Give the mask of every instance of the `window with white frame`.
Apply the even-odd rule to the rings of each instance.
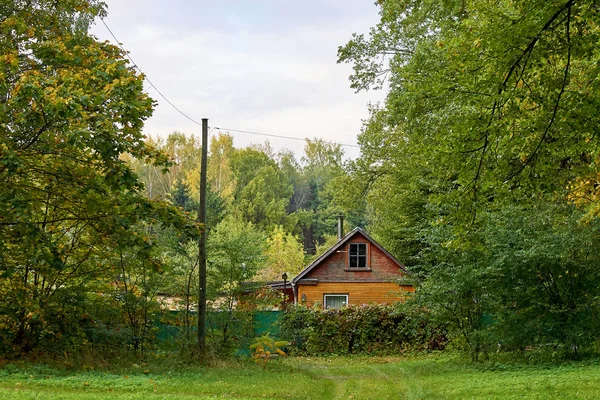
[[[367,243],[349,243],[349,259],[348,268],[367,268]]]
[[[346,294],[325,294],[324,297],[324,308],[332,308],[339,309],[347,305],[348,305],[348,295]]]

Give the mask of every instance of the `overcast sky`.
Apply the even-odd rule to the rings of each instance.
[[[312,0],[290,1],[275,0],[203,1],[181,0],[104,0],[108,5],[109,16],[105,21],[135,61],[159,90],[181,110],[195,119],[209,118],[209,126],[263,132],[303,138],[317,137],[332,141],[355,144],[363,120],[368,116],[367,103],[381,101],[384,95],[380,90],[356,94],[349,86],[350,65],[336,64],[337,48],[347,42],[353,32],[365,33],[378,21],[377,8],[370,0]],[[200,135],[200,127],[186,119],[167,104],[150,86],[146,85],[148,91],[158,103],[153,116],[146,124],[145,135],[165,136],[174,131]],[[265,137],[232,132],[236,148],[266,141]],[[275,149],[290,148],[300,155],[303,142],[280,139],[268,139]],[[92,31],[100,39],[115,42],[99,19]],[[353,158],[360,154],[357,148],[345,147],[346,156]]]

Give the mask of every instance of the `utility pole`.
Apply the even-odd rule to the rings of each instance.
[[[198,352],[200,361],[204,361],[206,352],[206,259],[206,243],[207,239],[206,220],[207,175],[208,122],[208,119],[202,118],[202,151],[200,173],[200,191],[198,217],[198,221],[202,226],[202,233],[199,242],[199,276],[198,299]]]

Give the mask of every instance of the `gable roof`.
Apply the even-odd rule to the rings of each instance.
[[[291,282],[295,284],[307,274],[320,264],[323,260],[343,246],[354,236],[358,233],[362,234],[368,241],[379,249],[395,263],[401,269],[406,273],[409,273],[404,265],[398,261],[395,257],[386,250],[369,235],[359,227],[357,227],[347,234],[326,252],[301,271],[297,276],[293,278]]]

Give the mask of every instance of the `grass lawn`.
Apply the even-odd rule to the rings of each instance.
[[[183,399],[226,398],[247,399],[260,398],[283,399],[494,399],[594,399],[600,397],[600,366],[595,362],[571,363],[558,366],[498,365],[474,365],[449,356],[436,356],[411,357],[356,357],[312,358],[294,357],[273,361],[266,371],[249,362],[229,363],[211,368],[188,366],[177,367],[158,362],[115,371],[87,371],[71,372],[40,365],[6,365],[0,371],[0,399]]]

